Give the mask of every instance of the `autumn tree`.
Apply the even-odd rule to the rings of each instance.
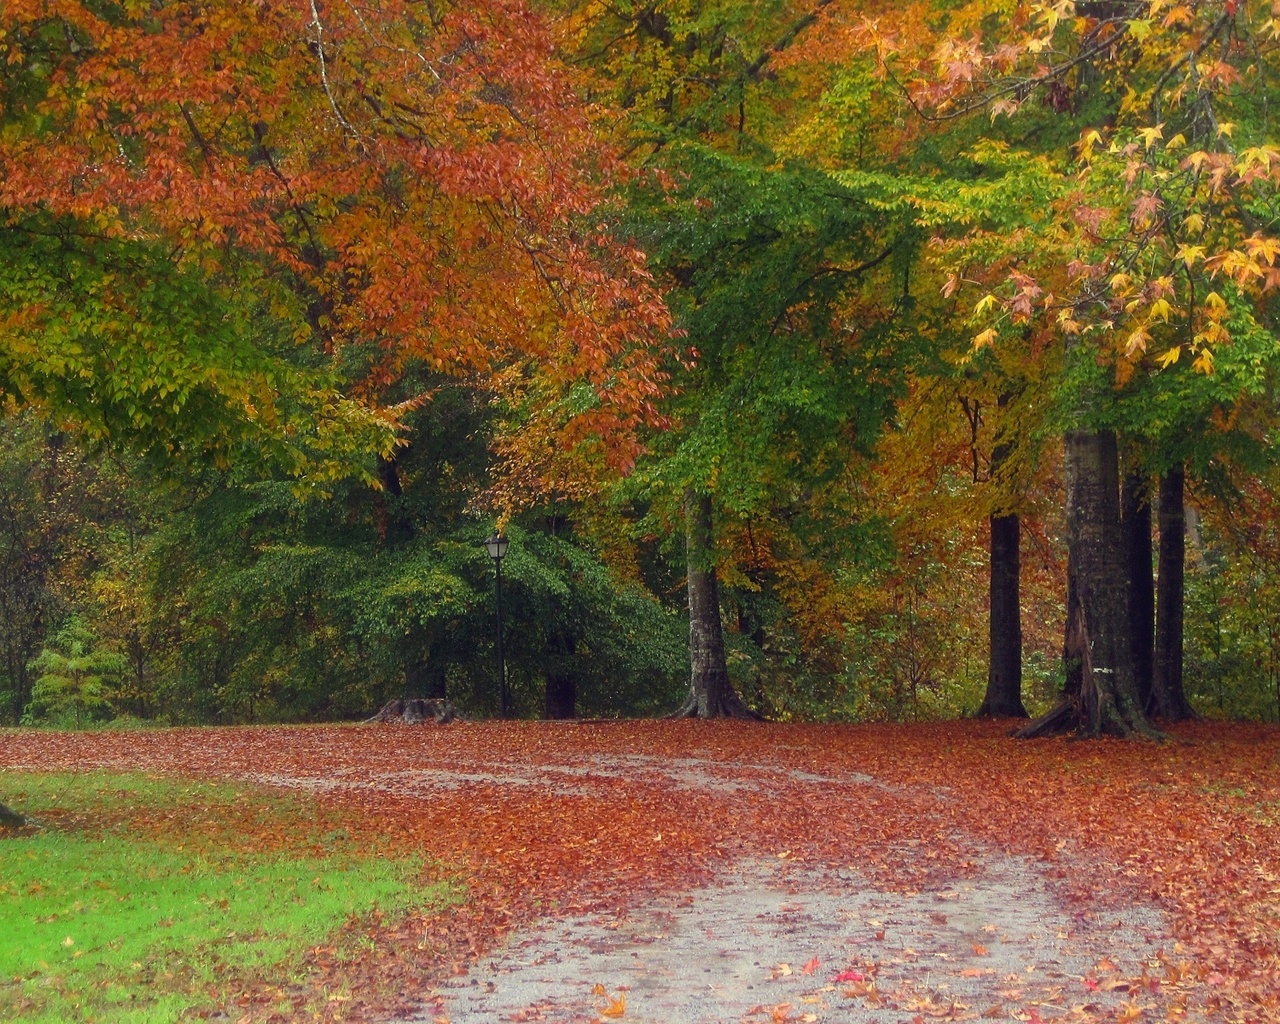
[[[952,270],[948,290],[974,295],[975,350],[1032,332],[1038,346],[1059,345],[1065,357],[1058,409],[1065,438],[1069,559],[1067,654],[1070,689],[1061,707],[1030,731],[1072,727],[1084,734],[1150,732],[1133,672],[1120,527],[1117,428],[1125,417],[1117,388],[1136,373],[1168,369],[1184,356],[1205,377],[1232,336],[1227,321],[1250,325],[1266,314],[1257,302],[1279,279],[1269,197],[1280,167],[1264,140],[1259,104],[1273,73],[1268,14],[1251,6],[1207,4],[1186,8],[1042,4],[1015,19],[977,2],[940,14],[933,31],[908,17],[867,20],[852,10],[833,15],[832,38],[875,61],[875,78],[899,92],[907,141],[929,139],[966,148],[973,171],[971,180],[922,179],[897,191],[937,228],[933,256]]]
[[[628,489],[650,509],[646,521],[683,541],[691,622],[691,686],[682,713],[704,717],[749,713],[730,685],[723,620],[727,606],[737,605],[747,634],[764,640],[763,627],[747,610],[785,567],[814,558],[815,513],[851,464],[871,451],[903,380],[890,370],[916,351],[893,315],[907,305],[904,269],[917,240],[851,188],[837,187],[805,161],[788,158],[781,145],[794,119],[791,107],[808,102],[808,83],[772,66],[815,22],[815,5],[788,2],[755,9],[714,2],[679,0],[653,5],[585,6],[577,16],[583,59],[603,73],[601,87],[627,114],[619,129],[638,171],[626,227],[652,255],[655,272],[688,343],[687,358],[677,370],[677,395],[666,406],[677,429],[657,438]],[[845,544],[828,544],[824,553],[831,571],[848,552]]]
[[[636,455],[635,429],[655,418],[652,403],[661,385],[656,343],[667,323],[662,304],[645,283],[642,256],[600,234],[596,218],[610,164],[543,20],[516,1],[424,8],[395,0],[363,8],[225,3],[142,12],[127,4],[64,4],[25,0],[4,7],[0,205],[6,212],[4,388],[13,399],[69,416],[98,436],[141,436],[166,454],[193,448],[229,458],[237,429],[249,444],[276,444],[289,470],[319,462],[321,477],[348,471],[355,453],[388,450],[399,412],[383,403],[382,390],[413,364],[496,389],[521,410],[516,427],[541,424],[568,450],[599,450],[599,462],[623,467]]]

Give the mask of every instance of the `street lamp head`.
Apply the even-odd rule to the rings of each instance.
[[[484,543],[490,557],[496,561],[502,560],[505,556],[508,550],[509,542],[505,536],[496,532],[495,534],[486,539]]]

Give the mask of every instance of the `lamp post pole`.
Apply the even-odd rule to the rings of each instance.
[[[511,708],[510,695],[506,677],[503,641],[502,601],[502,585],[501,562],[507,552],[509,541],[505,536],[496,533],[485,541],[485,546],[490,556],[494,561],[496,573],[496,588],[495,593],[496,603],[497,651],[499,682],[499,706],[500,718],[505,719],[510,718]]]
[[[507,683],[503,643],[502,592],[501,559],[495,559],[496,573],[496,614],[497,636],[497,652],[499,676],[499,686],[500,718],[505,719],[510,718],[510,696]]]

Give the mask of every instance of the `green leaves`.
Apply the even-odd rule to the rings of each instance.
[[[74,424],[86,437],[116,447],[131,447],[156,460],[226,465],[234,460],[322,483],[354,471],[353,456],[391,444],[392,424],[385,414],[340,394],[337,370],[295,344],[305,313],[289,295],[245,263],[236,277],[214,276],[158,245],[88,236],[71,223],[28,217],[0,228],[0,395],[13,407],[35,406],[61,423]]]

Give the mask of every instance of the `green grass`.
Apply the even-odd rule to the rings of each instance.
[[[0,774],[3,801],[47,826],[37,833],[0,838],[0,1019],[45,1024],[56,1022],[171,1023],[193,1007],[216,1005],[230,995],[237,980],[268,977],[286,983],[299,969],[303,952],[330,939],[345,921],[377,910],[392,915],[429,903],[442,904],[457,897],[449,883],[424,883],[422,863],[361,850],[303,799],[289,799],[250,788],[137,776]]]

